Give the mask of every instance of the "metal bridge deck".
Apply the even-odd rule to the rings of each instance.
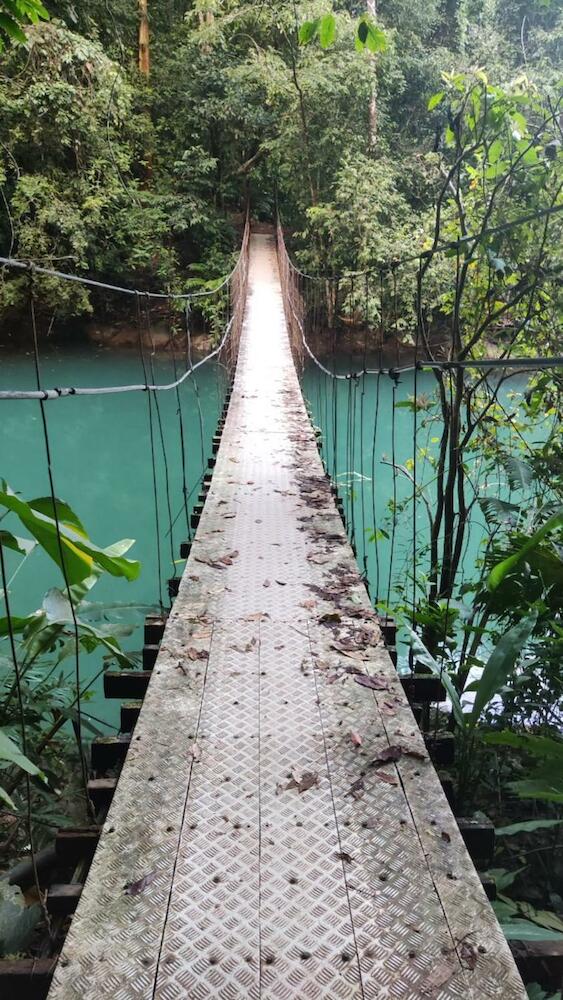
[[[471,863],[379,633],[321,466],[289,349],[273,241],[264,235],[251,237],[250,287],[235,385],[212,484],[135,733],[91,870],[53,981],[49,1000],[304,998],[525,998],[525,993],[506,944]],[[397,763],[371,763],[391,744],[405,750]],[[373,689],[355,681],[358,670],[375,679]]]

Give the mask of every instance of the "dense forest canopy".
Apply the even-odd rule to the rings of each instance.
[[[445,88],[458,98],[479,83],[479,70],[502,99],[509,126],[524,140],[539,119],[552,119],[537,138],[552,160],[560,156],[561,119],[556,112],[561,96],[558,72],[563,36],[563,14],[555,0],[406,3],[402,0],[364,3],[315,1],[297,3],[211,2],[148,4],[150,66],[139,66],[139,10],[135,1],[73,3],[52,1],[47,12],[21,20],[22,45],[4,33],[0,86],[0,246],[2,253],[69,271],[86,272],[120,283],[135,280],[148,287],[182,287],[203,273],[208,279],[224,272],[238,239],[232,225],[250,193],[254,216],[272,220],[277,197],[284,224],[300,235],[301,260],[308,268],[336,273],[423,249],[431,235],[456,101],[444,100],[428,111],[428,100]],[[86,314],[91,307],[88,293],[74,286],[63,295],[46,281],[40,286],[44,300],[63,316]],[[514,195],[513,186],[499,211],[516,213],[542,200],[541,192]],[[2,281],[0,304],[4,312],[20,304],[22,280]],[[358,44],[358,22],[367,17],[378,28],[379,52]],[[302,26],[328,14],[335,15],[327,37],[308,37]],[[482,207],[475,196],[468,210],[470,225],[478,224]],[[460,221],[453,218],[450,236]]]

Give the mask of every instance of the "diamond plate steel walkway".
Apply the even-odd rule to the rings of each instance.
[[[322,468],[290,353],[272,238],[256,235],[251,238],[249,295],[234,389],[211,488],[130,749],[83,894],[54,977],[49,1000],[185,1000],[256,998],[459,998],[522,1000],[526,995],[505,942],[468,855],[380,635]],[[399,761],[372,763],[391,745],[404,749]],[[128,895],[123,888],[136,881],[138,892]]]

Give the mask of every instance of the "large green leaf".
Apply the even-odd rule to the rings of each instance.
[[[45,775],[20,749],[1,729],[0,731],[0,760],[16,766],[33,776],[46,781]]]
[[[515,456],[508,456],[504,462],[511,488],[515,490],[524,489],[530,486],[534,479],[534,472],[530,465]]]
[[[510,836],[517,835],[524,832],[533,832],[539,829],[545,829],[557,826],[563,824],[563,819],[536,819],[534,820],[524,821],[495,829],[495,833],[497,837],[506,836]]]
[[[30,624],[34,620],[34,615],[31,615],[25,618],[12,616],[9,621],[7,617],[0,618],[0,638],[10,634],[10,630],[15,634],[22,633]]]
[[[466,725],[467,721],[464,713],[459,695],[451,678],[448,672],[445,668],[440,666],[427,649],[420,638],[414,631],[409,629],[409,644],[411,648],[414,659],[430,669],[434,674],[440,678],[449,697],[452,704],[452,709],[455,719],[463,729]]]
[[[516,568],[525,558],[528,553],[534,550],[545,537],[554,530],[563,525],[563,507],[555,513],[523,544],[519,550],[495,566],[491,571],[488,578],[487,585],[490,590],[496,590],[510,571]]]
[[[62,568],[60,548],[62,547],[66,574],[71,584],[78,583],[90,575],[95,568],[99,567],[114,576],[123,576],[129,580],[136,579],[140,571],[140,563],[113,554],[115,546],[103,550],[92,543],[86,535],[78,519],[64,502],[57,501],[57,513],[60,509],[63,520],[59,519],[60,547],[55,517],[45,512],[50,502],[44,498],[28,503],[19,498],[5,483],[0,492],[0,504],[15,514],[53,560]],[[132,541],[124,540],[120,545],[131,547]],[[35,502],[41,509],[32,507]],[[51,506],[51,514],[55,513]]]
[[[0,884],[0,956],[5,957],[25,950],[33,931],[41,917],[41,907],[37,904],[27,907],[21,889],[17,886],[10,885],[6,879],[1,879]]]
[[[501,923],[501,927],[505,936],[509,940],[528,940],[532,941],[551,940],[555,940],[559,941],[563,940],[563,934],[545,928],[523,919],[521,920],[512,920]]]
[[[299,42],[304,45],[308,44],[314,37],[319,27],[319,19],[307,21],[302,23],[299,29]]]
[[[0,531],[0,543],[3,547],[11,549],[26,557],[35,548],[37,543],[25,538],[22,538],[5,531]]]
[[[551,737],[525,733],[520,733],[505,730],[488,733],[483,736],[483,741],[490,745],[505,745],[528,752],[537,758],[550,759],[561,762],[563,771],[563,740],[557,740]]]
[[[485,707],[500,690],[513,670],[520,654],[530,636],[537,621],[537,612],[533,610],[503,635],[493,650],[485,666],[477,687],[475,699],[470,719],[470,724],[475,725]]]
[[[336,22],[333,14],[329,13],[324,15],[320,18],[319,31],[319,39],[321,47],[325,49],[334,43],[336,32]]]

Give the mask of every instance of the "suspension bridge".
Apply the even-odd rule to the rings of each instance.
[[[284,303],[274,237],[252,234],[240,282],[238,358],[228,410],[208,493],[103,829],[50,987],[49,1000],[217,998],[462,997],[520,1000],[526,993],[454,818],[386,646],[338,512],[301,393],[290,342],[298,340],[289,300]],[[288,263],[280,246],[281,274],[287,279]]]
[[[561,358],[440,358],[425,329],[421,275],[434,252],[458,250],[470,237],[414,258],[416,283],[414,360],[384,356],[384,329],[396,329],[402,305],[399,264],[379,270],[371,284],[363,274],[329,282],[299,272],[286,251],[283,230],[251,229],[247,218],[239,257],[232,273],[213,290],[177,295],[134,291],[1,258],[0,263],[29,280],[37,387],[1,389],[0,400],[35,400],[41,408],[55,517],[57,511],[49,450],[47,409],[62,397],[137,392],[147,395],[160,589],[163,575],[155,452],[160,442],[166,477],[169,545],[175,544],[167,474],[173,460],[157,402],[161,392],[175,391],[179,406],[183,509],[189,535],[181,547],[185,571],[168,581],[173,610],[146,619],[142,670],[106,671],[104,693],[122,702],[119,736],[94,740],[86,786],[96,825],[58,834],[53,865],[67,880],[46,879],[50,934],[33,959],[0,964],[0,992],[7,997],[59,1000],[179,1000],[183,998],[411,998],[524,1000],[527,994],[488,899],[493,887],[477,874],[472,859],[490,859],[492,826],[452,815],[450,783],[440,766],[453,763],[453,735],[429,731],[429,706],[446,698],[441,677],[429,676],[414,660],[406,677],[397,673],[396,623],[375,613],[367,582],[389,610],[398,513],[395,405],[399,374],[412,373],[415,400],[422,367],[447,373],[452,400],[456,375],[469,367],[522,371],[561,366]],[[33,289],[45,272],[51,280],[79,281],[97,294],[135,297],[143,381],[119,386],[44,386]],[[375,544],[376,570],[369,574],[366,524],[378,539],[374,488],[369,511],[362,476],[359,501],[347,497],[346,519],[337,489],[339,445],[345,449],[347,470],[364,461],[365,378],[376,376],[371,479],[376,482],[375,454],[381,377],[392,384],[390,454],[393,473],[393,513],[386,574]],[[205,363],[219,359],[231,379],[207,474],[201,473],[199,504],[190,515],[180,389]],[[174,381],[160,384],[155,375],[150,309],[185,306],[187,340],[183,370],[174,362]],[[358,370],[348,373],[315,352],[333,313],[356,315],[361,301],[364,355]],[[199,297],[213,300],[219,335],[210,354],[193,364],[189,316]],[[324,374],[316,405],[332,447],[332,469],[324,457],[297,377],[305,358]],[[421,535],[417,522],[417,405],[412,414],[413,484],[411,569],[414,588]],[[366,349],[374,312],[374,296],[380,329],[375,362]],[[341,405],[346,409],[346,442],[337,441]],[[360,459],[353,450],[358,424]]]

